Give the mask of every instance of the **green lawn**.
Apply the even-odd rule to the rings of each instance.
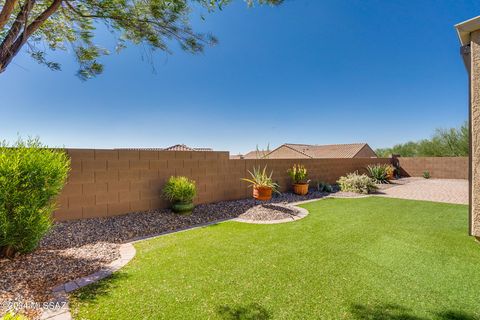
[[[275,225],[255,225],[230,222],[165,236],[136,244],[137,255],[126,267],[112,277],[77,292],[72,299],[71,304],[75,319],[310,319],[480,319],[480,245],[467,235],[467,206],[371,197],[359,199],[326,199],[304,205],[311,214],[298,222]]]

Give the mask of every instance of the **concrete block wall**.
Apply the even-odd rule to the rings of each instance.
[[[168,178],[175,175],[184,175],[196,181],[198,194],[195,203],[209,203],[227,200],[243,199],[251,196],[251,191],[241,179],[248,176],[247,170],[252,170],[254,166],[267,166],[269,171],[273,170],[273,177],[281,186],[282,191],[289,190],[291,183],[286,170],[296,163],[304,164],[309,170],[311,179],[334,183],[340,176],[353,171],[364,171],[367,164],[380,163],[389,163],[390,159],[383,158],[325,159],[278,159],[256,160],[229,160],[229,152],[192,152],[178,151],[66,149],[71,159],[71,170],[67,184],[57,200],[58,208],[53,215],[57,221],[119,215],[131,212],[164,208],[169,205],[162,197],[161,191]]]
[[[398,157],[399,164],[402,170],[402,175],[417,177],[423,176],[423,171],[429,171],[432,178],[447,179],[468,179],[468,157]]]

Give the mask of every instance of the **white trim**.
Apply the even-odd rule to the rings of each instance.
[[[475,31],[480,30],[480,16],[478,16],[460,23],[455,25],[460,42],[462,46],[467,45],[470,43],[470,34]]]

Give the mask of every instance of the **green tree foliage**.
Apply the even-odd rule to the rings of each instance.
[[[4,143],[0,143],[0,255],[12,256],[15,252],[26,253],[35,249],[42,238],[51,226],[51,214],[55,207],[55,198],[64,186],[70,166],[70,161],[67,155],[63,151],[48,149],[37,140],[20,141],[12,146],[8,146]]]
[[[423,156],[440,157],[445,157],[468,156],[469,150],[469,141],[468,124],[464,123],[461,127],[457,128],[443,129],[437,129],[434,135],[429,139],[425,139],[415,142],[410,141],[406,143],[396,145],[391,148],[378,149],[375,151],[379,157],[387,157],[393,154],[397,154],[404,157],[419,157]]]
[[[25,45],[32,58],[53,70],[59,70],[61,66],[56,62],[47,60],[46,48],[53,50],[72,50],[80,66],[78,74],[83,79],[87,79],[102,73],[104,67],[98,60],[100,56],[109,54],[111,52],[95,42],[95,32],[99,26],[104,25],[117,40],[116,51],[120,51],[129,42],[141,46],[150,53],[156,50],[170,52],[169,45],[172,40],[178,42],[182,49],[194,53],[201,52],[205,45],[215,44],[216,40],[212,35],[195,32],[189,25],[189,20],[193,11],[198,11],[203,19],[205,13],[220,10],[233,0],[68,0],[0,0],[0,72],[4,71],[13,59]],[[283,0],[244,0],[248,5],[261,4],[279,5]]]

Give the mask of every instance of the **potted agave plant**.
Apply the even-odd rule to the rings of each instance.
[[[307,170],[303,165],[295,164],[294,166],[287,171],[291,178],[293,183],[293,190],[295,194],[301,195],[305,195],[308,193],[308,189],[310,180],[308,180],[308,174]]]
[[[173,176],[169,178],[169,179],[163,189],[163,194],[166,199],[172,203],[171,207],[173,212],[184,214],[189,214],[193,211],[194,207],[193,200],[196,195],[196,188],[195,181],[191,180],[186,177],[182,176]]]
[[[249,183],[253,190],[253,197],[258,200],[267,201],[272,198],[272,192],[278,192],[279,186],[277,183],[273,182],[272,178],[273,170],[268,176],[267,171],[267,166],[265,166],[262,171],[259,166],[258,168],[253,167],[253,172],[248,171],[252,178],[243,178],[242,180]]]

